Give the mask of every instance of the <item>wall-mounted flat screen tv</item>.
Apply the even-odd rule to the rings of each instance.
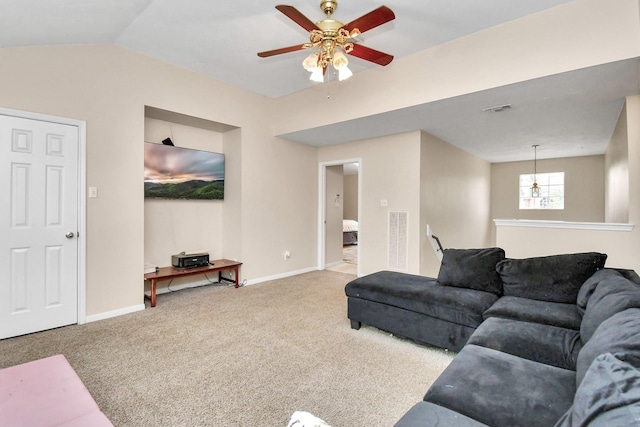
[[[224,154],[153,143],[145,141],[144,148],[144,197],[156,199],[188,199],[211,200],[224,200],[225,159]]]

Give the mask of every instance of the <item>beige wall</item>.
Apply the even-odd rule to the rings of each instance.
[[[605,221],[615,223],[626,223],[629,219],[629,158],[627,126],[628,128],[626,105],[621,114],[610,143],[609,144],[605,156]]]
[[[640,229],[636,228],[640,225],[640,96],[635,96],[627,97],[625,111],[627,124],[628,148],[628,160],[629,200],[629,222],[636,225],[635,234],[634,246],[629,246],[629,250],[636,259],[636,264],[640,264],[640,260],[638,256],[638,248],[640,248]]]
[[[362,275],[388,268],[388,211],[409,211],[409,272],[419,273],[419,220],[420,132],[411,132],[403,134],[390,136],[331,146],[321,147],[318,152],[318,162],[338,162],[342,160],[361,158],[359,172],[362,185],[361,192],[361,207],[359,227],[359,271]],[[381,206],[381,200],[387,200],[387,206]]]
[[[137,309],[143,304],[142,270],[145,256],[145,209],[143,195],[143,143],[145,136],[144,105],[240,127],[223,138],[229,184],[222,214],[224,229],[221,256],[242,260],[241,278],[253,280],[311,268],[316,262],[317,169],[316,149],[272,137],[269,100],[219,82],[114,46],[90,46],[36,47],[3,49],[0,65],[0,102],[2,107],[85,120],[87,124],[87,185],[99,187],[99,197],[87,201],[86,313],[88,317],[113,315]],[[282,256],[283,250],[291,250],[292,258],[285,261]],[[281,196],[295,194],[295,198]]]
[[[486,247],[489,242],[489,233],[490,164],[428,134],[417,131],[403,134],[325,147],[319,149],[319,160],[323,162],[338,161],[342,159],[362,158],[360,170],[362,184],[359,240],[360,274],[366,274],[388,268],[388,212],[393,211],[405,211],[409,213],[409,273],[437,276],[439,263],[426,237],[426,223],[430,224],[448,247]],[[386,200],[388,206],[381,206],[381,200]]]
[[[344,218],[358,221],[358,175],[356,174],[344,175]]]
[[[225,155],[225,199],[223,205],[222,231],[223,253],[223,257],[228,259],[244,261],[242,243],[244,234],[243,232],[242,215],[238,214],[242,211],[243,177],[242,144],[242,129],[237,129],[223,133],[223,151]],[[247,269],[243,267],[241,280],[245,280],[247,276]]]
[[[490,245],[490,183],[491,169],[489,163],[451,145],[427,133],[422,133],[421,154],[420,196],[421,200],[420,256],[421,274],[437,278],[440,264],[428,240],[426,227],[428,223],[434,233],[440,240],[444,248],[482,248]]]
[[[326,166],[325,191],[325,206],[326,210],[325,217],[325,263],[328,265],[335,265],[341,263],[342,259],[342,226],[344,199],[343,182],[344,178],[342,165]],[[340,199],[336,200],[337,196]]]
[[[519,175],[533,173],[533,161],[498,163],[491,165],[491,214],[493,219],[521,219],[588,222],[604,222],[604,156],[586,156],[582,157],[537,160],[537,171],[541,173],[560,172],[565,172],[565,206],[563,210],[519,210]]]

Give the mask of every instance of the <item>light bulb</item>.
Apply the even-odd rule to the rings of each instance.
[[[347,79],[353,75],[352,71],[348,67],[348,60],[346,56],[342,52],[338,51],[334,55],[332,63],[334,68],[338,71],[338,78],[340,82]]]
[[[342,81],[347,79],[353,75],[353,74],[349,68],[346,65],[341,67],[338,70],[338,77],[339,81]]]
[[[324,81],[323,70],[323,68],[318,66],[313,70],[311,75],[310,78],[311,81],[318,82],[320,83]]]
[[[335,69],[339,70],[343,67],[346,67],[348,64],[348,60],[342,52],[338,51],[334,54],[333,58],[332,63]]]
[[[314,52],[309,55],[302,63],[303,68],[308,71],[312,72],[317,68],[318,64],[318,56],[317,52]]]

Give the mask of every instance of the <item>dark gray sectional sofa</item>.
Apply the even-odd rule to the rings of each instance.
[[[448,367],[429,389],[424,397],[397,422],[396,427],[457,426],[527,427],[536,426],[640,426],[640,280],[635,271],[605,268],[606,255],[598,253],[569,254],[525,259],[506,259],[501,248],[463,250],[445,249],[442,265],[437,279],[395,272],[383,271],[359,278],[345,285],[351,327],[357,329],[364,323],[422,343],[450,349],[458,353]]]

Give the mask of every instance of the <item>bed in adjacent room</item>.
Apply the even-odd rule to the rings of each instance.
[[[354,245],[358,243],[358,222],[354,220],[349,220],[343,219],[343,245]]]

